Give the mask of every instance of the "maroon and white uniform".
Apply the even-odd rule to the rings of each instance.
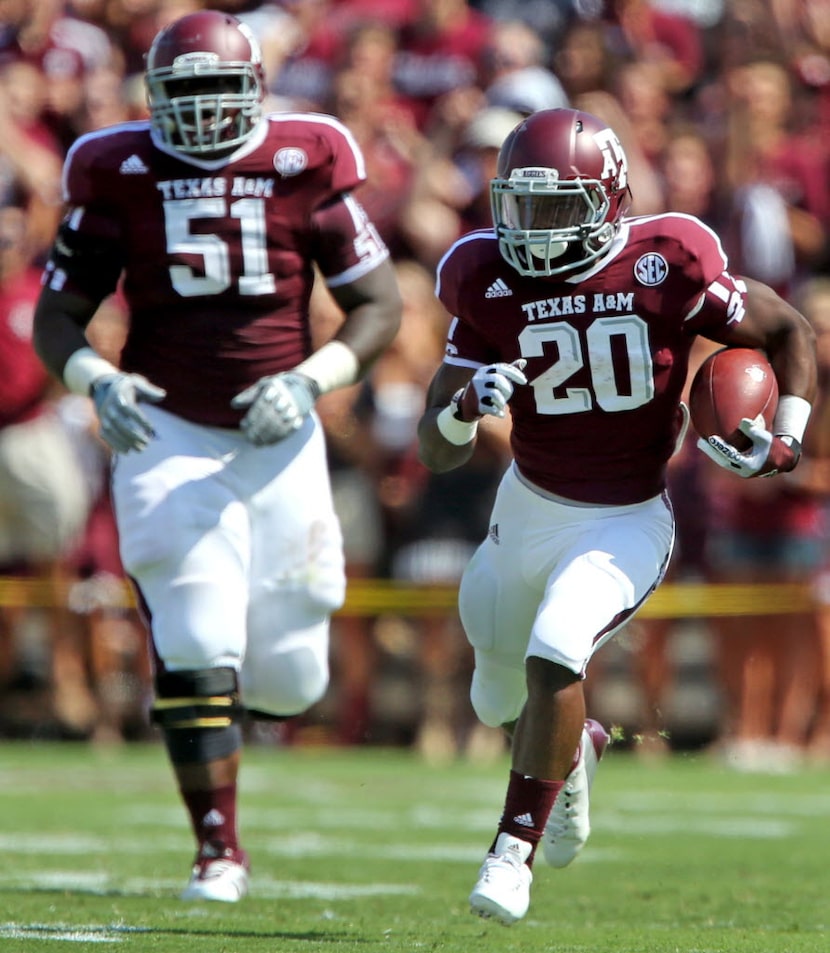
[[[388,253],[356,200],[346,194],[365,180],[363,157],[350,133],[335,119],[322,115],[273,114],[264,119],[250,141],[229,160],[200,161],[157,147],[147,122],[126,123],[84,136],[69,151],[64,177],[67,203],[77,210],[70,220],[80,242],[98,244],[107,252],[95,273],[54,272],[49,278],[52,288],[97,294],[113,290],[123,268],[125,294],[130,313],[130,328],[122,359],[122,369],[139,373],[168,391],[163,408],[192,421],[235,428],[243,413],[230,407],[231,399],[262,376],[295,367],[310,351],[308,303],[313,281],[312,262],[316,262],[330,287],[369,273]]]
[[[685,215],[667,214],[624,221],[611,250],[589,271],[570,278],[528,278],[517,274],[502,258],[494,231],[478,231],[460,239],[445,256],[438,273],[438,295],[454,319],[448,338],[445,362],[473,367],[525,358],[529,387],[517,387],[511,400],[513,454],[521,474],[544,490],[582,503],[617,504],[640,502],[664,490],[666,464],[675,447],[679,426],[678,403],[686,379],[689,353],[695,335],[741,318],[745,286],[729,275],[718,237],[698,220]]]
[[[495,726],[514,720],[526,699],[524,660],[528,655],[542,656],[582,674],[592,654],[626,622],[662,579],[672,551],[675,523],[665,491],[666,465],[675,448],[683,419],[679,406],[694,335],[720,328],[744,315],[745,285],[730,275],[718,238],[699,220],[680,214],[624,219],[609,251],[579,275],[525,277],[502,258],[494,231],[475,231],[456,242],[439,266],[437,292],[452,317],[444,362],[469,367],[526,359],[527,386],[516,386],[511,400],[513,464],[503,478],[491,518],[491,529],[464,573],[459,596],[460,614],[477,659],[470,697],[481,720]]]
[[[84,267],[73,268],[73,255],[59,255],[46,277],[50,287],[98,298],[114,290],[121,277],[131,322],[120,366],[145,377],[168,392],[162,403],[141,405],[157,435],[142,452],[117,455],[113,469],[113,493],[123,565],[136,584],[150,624],[156,654],[166,670],[237,669],[246,706],[286,716],[304,710],[322,695],[327,685],[328,616],[343,603],[345,584],[341,530],[332,505],[321,422],[312,410],[295,433],[269,446],[253,446],[238,427],[243,412],[230,407],[233,398],[262,377],[293,368],[312,352],[308,308],[316,264],[330,287],[348,283],[375,269],[389,254],[351,192],[365,177],[362,155],[345,126],[325,115],[274,114],[263,118],[246,142],[226,159],[191,158],[164,146],[145,121],[125,124],[83,136],[68,154],[64,179],[70,210],[62,240],[81,250]]]
[[[508,925],[527,915],[537,847],[554,868],[565,867],[579,854],[590,832],[590,788],[609,735],[595,720],[585,719],[587,702],[580,682],[594,653],[625,624],[662,581],[671,555],[676,527],[666,491],[667,463],[685,436],[689,415],[682,402],[694,337],[766,348],[782,380],[793,389],[779,437],[750,419],[740,423],[753,445],[746,453],[714,440],[703,444],[716,463],[750,477],[795,464],[808,402],[796,394],[812,392],[809,330],[770,289],[731,276],[718,238],[697,218],[675,213],[629,219],[628,159],[617,134],[599,118],[577,109],[539,109],[517,122],[501,144],[489,190],[493,229],[473,232],[457,241],[438,265],[436,293],[451,315],[444,359],[433,378],[418,428],[420,460],[439,473],[469,462],[483,418],[511,416],[512,460],[500,482],[486,535],[464,570],[459,589],[460,620],[476,656],[470,698],[480,721],[512,733],[511,769],[498,827],[469,898],[472,912]]]

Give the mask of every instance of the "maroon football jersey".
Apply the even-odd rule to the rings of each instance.
[[[237,426],[242,412],[231,409],[230,400],[261,377],[292,368],[310,353],[308,306],[315,262],[331,287],[367,274],[389,254],[351,191],[365,180],[363,156],[348,130],[330,116],[286,113],[267,116],[247,143],[229,159],[207,161],[188,158],[157,147],[147,122],[127,123],[85,135],[69,151],[64,176],[69,225],[76,230],[79,246],[98,248],[113,274],[104,287],[89,265],[73,270],[70,258],[48,278],[51,287],[98,297],[114,288],[119,270],[123,272],[123,292],[130,311],[130,324],[121,362],[123,369],[139,373],[166,390],[165,409],[194,421],[217,426]]]
[[[471,367],[525,358],[528,386],[517,386],[512,399],[512,450],[519,469],[531,481],[550,492],[578,501],[623,505],[652,497],[664,490],[667,462],[673,452],[680,422],[679,405],[694,336],[743,318],[746,286],[726,272],[727,263],[717,236],[698,220],[685,215],[667,214],[626,220],[608,254],[579,277],[524,278],[502,259],[493,230],[475,231],[456,242],[438,268],[437,294],[454,319],[449,329],[445,362]]]

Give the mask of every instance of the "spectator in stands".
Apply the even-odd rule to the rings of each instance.
[[[703,47],[700,29],[695,21],[681,14],[671,12],[652,0],[605,0],[606,41],[617,56],[625,60],[651,64],[658,69],[661,76],[660,85],[673,96],[681,96],[690,92],[702,76],[704,66]]]
[[[809,431],[810,439],[808,445],[811,455],[806,476],[814,492],[821,495],[823,552],[821,567],[815,581],[816,614],[815,618],[818,640],[818,693],[812,717],[807,745],[807,756],[812,761],[827,765],[830,761],[830,279],[822,276],[808,281],[800,291],[799,300],[816,333],[819,374],[819,398],[816,408],[817,414]]]
[[[456,137],[448,134],[444,146],[432,141],[430,149],[420,163],[401,216],[401,231],[414,257],[423,264],[434,268],[452,243],[464,230],[489,226],[491,219],[488,183],[493,174],[498,150],[507,135],[522,118],[521,114],[499,107],[489,107],[475,112]]]
[[[278,70],[269,72],[269,91],[284,108],[298,110],[320,110],[332,98],[334,73],[343,55],[343,34],[338,30],[331,0],[282,0],[282,5],[292,16],[282,24],[284,38]]]
[[[562,34],[567,27],[587,5],[583,0],[474,0],[473,5],[483,13],[497,22],[521,22],[549,48],[555,48],[558,44]]]
[[[695,124],[682,122],[671,125],[668,139],[660,155],[660,177],[663,189],[663,200],[666,210],[695,215],[719,233],[725,221],[719,202],[719,184],[715,160],[708,141]]]
[[[615,86],[620,105],[628,118],[632,133],[647,162],[658,169],[670,137],[670,122],[674,113],[678,112],[676,105],[663,85],[662,71],[655,64],[640,61],[622,64],[618,71]]]
[[[790,19],[788,25],[796,28],[790,47],[791,57],[790,61],[796,74],[810,95],[807,96],[812,113],[821,128],[826,131],[830,125],[830,18],[824,0],[793,0],[796,15]]]
[[[31,337],[34,308],[40,289],[40,269],[33,265],[34,248],[28,230],[24,204],[7,203],[0,208],[0,567],[4,573],[20,573],[41,583],[47,598],[46,639],[48,702],[38,719],[42,726],[58,721],[63,728],[74,733],[88,728],[92,705],[77,651],[66,605],[66,577],[61,560],[82,531],[90,505],[88,490],[73,446],[58,417],[49,376],[33,350]],[[9,685],[25,672],[26,646],[18,643],[24,617],[17,607],[2,607],[0,614],[0,681],[8,694]]]
[[[381,497],[386,507],[388,522],[386,562],[388,575],[401,582],[428,585],[456,585],[478,539],[486,532],[490,507],[508,455],[506,422],[497,420],[485,428],[473,459],[463,472],[438,475],[426,472],[417,462],[416,426],[425,405],[426,391],[435,363],[441,359],[449,318],[434,296],[431,273],[417,264],[399,266],[398,275],[405,306],[401,329],[395,343],[381,359],[372,376],[376,412],[373,430],[377,441],[391,449],[396,442],[397,480],[381,482]],[[472,652],[454,615],[428,614],[411,619],[415,632],[418,697],[421,703],[414,741],[417,750],[428,760],[442,761],[464,752],[477,755],[505,750],[502,735],[477,726],[466,689],[472,669]],[[408,418],[401,417],[402,407],[408,408]]]
[[[790,769],[804,754],[818,693],[819,652],[814,611],[785,608],[780,614],[724,615],[712,619],[724,705],[724,722],[718,749],[726,765],[741,770],[773,771]],[[810,453],[804,452],[805,471],[773,481],[733,481],[711,467],[707,475],[712,512],[707,564],[712,582],[759,585],[807,582],[817,574],[825,558],[826,544],[822,496],[816,493]]]
[[[633,197],[632,210],[634,214],[653,214],[664,210],[661,186],[656,170],[644,152],[633,127],[618,97],[616,89],[619,63],[606,44],[605,25],[599,20],[575,20],[566,32],[554,59],[554,66],[573,107],[596,115],[616,130],[628,157],[629,177]]]
[[[540,36],[521,20],[495,21],[484,60],[484,71],[481,82],[488,104],[527,115],[540,109],[568,106],[568,98],[560,81],[548,67],[549,53]]]
[[[782,294],[792,295],[812,266],[823,257],[828,235],[827,148],[815,129],[797,127],[793,80],[781,64],[767,59],[737,64],[726,73],[727,103],[723,181],[734,226],[723,231],[726,244],[741,273],[772,283]],[[792,612],[748,618],[724,617],[713,620],[726,712],[721,749],[730,766],[748,770],[787,769],[803,755],[816,698],[819,650],[814,612]],[[776,483],[725,483],[717,473],[709,493],[716,507],[709,562],[714,581],[762,584],[794,582],[811,578],[821,566],[825,546],[822,497],[813,484],[810,446],[805,448],[805,470]]]
[[[370,579],[377,577],[383,547],[383,516],[377,485],[378,449],[372,437],[366,384],[341,389],[322,396],[316,407],[325,431],[333,501],[342,529],[347,580]],[[345,612],[332,618],[332,666],[333,722],[331,736],[335,742],[347,746],[372,742],[375,719],[371,692],[378,674],[374,634],[374,619]],[[341,319],[339,312],[322,282],[316,282],[311,303],[312,325],[315,337],[324,342],[333,334]],[[302,732],[292,735],[290,723],[282,729],[282,740],[293,741],[302,737]]]
[[[830,148],[817,126],[800,128],[795,124],[797,93],[784,66],[767,59],[736,67],[727,74],[728,104],[724,180],[732,195],[732,207],[735,220],[732,255],[743,272],[775,286],[780,291],[791,290],[808,269],[823,257],[830,232]]]
[[[342,120],[357,140],[364,154],[368,178],[357,194],[389,247],[397,254],[401,255],[400,217],[408,199],[419,162],[431,147],[418,128],[410,104],[396,93],[392,75],[395,47],[395,35],[390,26],[379,21],[357,25],[348,40],[344,63],[332,79],[333,94],[327,110]]]
[[[27,236],[34,260],[44,255],[58,221],[60,195],[61,147],[45,120],[47,89],[45,77],[37,65],[24,59],[14,59],[0,66],[0,168],[5,179],[22,187],[25,193],[28,219]]]
[[[414,19],[401,28],[395,66],[395,81],[399,92],[411,102],[417,113],[420,128],[429,130],[442,99],[446,97],[454,98],[468,90],[481,91],[481,77],[493,25],[493,20],[477,11],[467,0],[417,0],[418,11]]]

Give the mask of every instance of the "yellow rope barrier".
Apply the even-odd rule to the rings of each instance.
[[[640,618],[674,618],[734,615],[774,615],[810,611],[815,605],[810,586],[795,584],[773,584],[755,585],[666,583],[655,592],[639,613]],[[380,580],[355,580],[350,582],[346,603],[342,613],[354,615],[372,615],[384,613],[423,614],[457,611],[457,587],[407,585]]]
[[[751,615],[778,615],[809,611],[816,606],[811,586],[804,584],[728,584],[664,583],[638,613],[641,618],[672,618]],[[457,611],[457,590],[455,586],[406,584],[387,580],[360,579],[349,581],[346,603],[339,615],[372,616],[390,613],[409,615],[439,614]],[[0,576],[0,608],[21,607],[42,608],[71,604],[71,583],[58,588],[49,580]],[[119,592],[108,591],[107,606],[114,608],[129,608],[134,606],[133,594],[126,583]]]

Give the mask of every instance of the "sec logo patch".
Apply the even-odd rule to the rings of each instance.
[[[274,166],[277,172],[284,177],[288,177],[296,175],[302,172],[307,166],[308,161],[307,154],[301,149],[293,147],[287,147],[279,150],[274,157]]]
[[[634,268],[634,275],[640,283],[647,286],[655,286],[661,284],[666,278],[668,274],[668,263],[662,255],[655,253],[649,253],[638,258]]]

